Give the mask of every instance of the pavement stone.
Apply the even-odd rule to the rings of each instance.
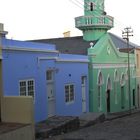
[[[52,137],[46,140],[49,140],[86,140],[140,140],[140,111],[138,110],[134,111],[134,110],[130,113],[132,114],[125,115],[122,117],[121,118],[119,113],[115,115],[118,116],[119,114],[119,118],[115,117],[115,119],[109,120],[104,121],[103,123],[99,123],[95,125],[88,127],[83,128],[75,131],[73,132],[68,133],[53,137]]]

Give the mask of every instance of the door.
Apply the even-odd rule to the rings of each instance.
[[[135,89],[133,89],[133,106],[137,105],[135,103]]]
[[[82,92],[82,111],[83,113],[86,112],[86,76],[82,76],[81,78]]]
[[[124,95],[124,86],[121,86],[121,108],[124,109],[124,103],[125,101],[124,98],[125,100]]]
[[[137,93],[138,99],[137,97],[138,102],[137,100],[138,104],[138,108],[140,105],[139,100],[140,102],[140,89],[138,84],[137,86]]]
[[[52,70],[48,70],[46,74],[47,79],[46,77],[47,81],[47,91],[48,105],[48,117],[51,117],[55,115],[55,101],[54,86],[54,77],[53,79],[54,75],[54,72]]]
[[[106,100],[107,104],[107,112],[110,112],[110,90],[108,89],[106,93],[106,99],[107,101]]]

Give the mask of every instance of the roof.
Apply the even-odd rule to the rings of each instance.
[[[24,49],[22,48],[27,49],[33,49],[45,51],[56,51],[55,45],[54,44],[50,44],[46,43],[47,44],[41,43],[39,43],[35,42],[37,43],[33,42],[25,41],[21,41],[10,39],[2,38],[2,42],[3,48],[11,48],[15,49],[13,48]]]
[[[90,42],[92,41],[84,41],[83,38],[83,36],[78,36],[74,37],[69,37],[59,38],[47,39],[31,40],[34,42],[48,43],[55,44],[56,46],[56,50],[58,50],[61,52],[59,53],[70,54],[76,54],[83,55],[87,55],[87,51],[90,46]],[[92,40],[93,44],[94,44],[98,41],[93,41]]]
[[[69,54],[74,54],[87,55],[87,51],[90,46],[90,43],[91,41],[87,41],[83,40],[83,36],[78,36],[74,37],[70,37],[58,38],[46,39],[32,40],[33,42],[48,43],[55,44],[56,46],[56,50],[60,51],[60,53]],[[125,52],[127,51],[123,51],[123,49],[125,50],[127,47],[127,42],[125,40],[118,36],[114,34],[110,33],[109,34],[113,42],[116,47],[117,48],[118,48],[124,52]],[[130,42],[129,45],[129,46],[131,49],[135,48],[139,48],[138,45],[135,44]],[[98,40],[96,41],[92,41],[93,42],[94,46]]]
[[[110,35],[113,42],[117,48],[122,49],[126,49],[127,48],[127,44],[126,40],[125,40],[122,38],[114,34],[110,33],[108,34]],[[131,42],[129,42],[129,47],[132,48],[139,48],[139,46]]]

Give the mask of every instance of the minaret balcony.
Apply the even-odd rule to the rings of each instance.
[[[114,19],[113,17],[106,15],[104,16],[82,16],[75,18],[75,24],[76,28],[78,28],[82,30],[87,29],[92,29],[96,28],[107,29],[107,30],[113,27],[114,23],[113,21]]]

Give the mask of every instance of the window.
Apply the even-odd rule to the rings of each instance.
[[[53,79],[53,71],[51,70],[47,70],[46,75],[46,80],[48,81],[52,81]]]
[[[98,96],[97,94],[98,98],[98,109],[101,110],[102,106],[102,90],[103,80],[103,76],[100,70],[98,73],[97,81],[98,89]]]
[[[21,80],[23,81],[19,81],[20,89],[20,96],[32,96],[34,98],[35,91],[34,90],[34,80]]]
[[[114,95],[115,99],[115,103],[116,105],[118,101],[117,97],[118,99],[117,94],[117,85],[119,80],[119,76],[117,70],[115,70],[114,75]]]
[[[136,71],[134,67],[132,70],[132,77],[135,78],[136,78]]]
[[[70,85],[65,85],[65,101],[66,103],[70,103],[74,101],[74,85],[72,84],[68,84]]]
[[[93,3],[91,1],[90,6],[90,11],[93,11]]]
[[[82,76],[81,79],[81,84],[84,85],[86,84],[86,76]]]
[[[128,69],[126,69],[125,75],[125,79],[128,80]]]
[[[125,85],[125,75],[123,73],[121,76],[120,85],[123,86]]]
[[[114,82],[118,82],[119,80],[119,76],[117,70],[115,68],[114,77]]]
[[[96,6],[97,5],[93,2],[86,3],[87,7],[86,5],[86,10],[93,11],[95,10]]]

